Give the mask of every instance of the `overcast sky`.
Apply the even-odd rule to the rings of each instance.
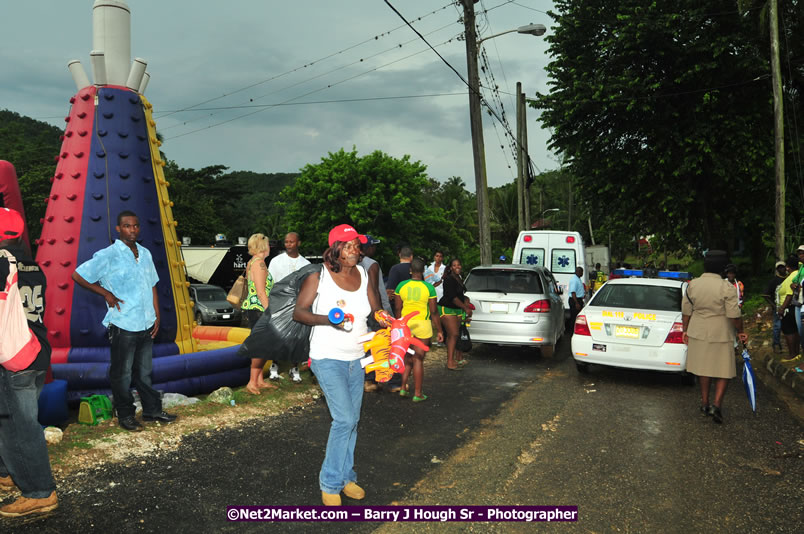
[[[162,150],[182,167],[199,168],[214,164],[258,172],[293,172],[342,148],[364,155],[378,149],[398,158],[408,155],[428,166],[428,175],[441,181],[459,175],[472,191],[474,184],[467,89],[459,77],[381,0],[127,0],[131,10],[132,56],[146,59],[151,79],[145,94],[154,107],[158,130],[166,138]],[[68,60],[79,59],[91,80],[89,53],[92,48],[92,0],[6,0],[0,3],[0,107],[63,127],[69,99],[77,90],[66,67]],[[516,133],[515,87],[520,80],[527,95],[547,91],[546,46],[543,38],[511,33],[483,43],[512,131]],[[445,0],[394,0],[390,1],[462,76],[466,77],[465,43],[456,38],[462,31],[459,8]],[[545,12],[553,7],[550,0],[481,0],[475,11],[489,10],[480,16],[482,38],[530,23],[551,24]],[[489,186],[512,182],[517,171],[501,125],[483,114]],[[540,171],[559,166],[546,147],[549,134],[541,129],[536,110],[528,109],[529,153]]]

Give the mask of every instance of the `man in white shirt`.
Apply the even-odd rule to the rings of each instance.
[[[434,254],[434,261],[427,268],[424,275],[425,281],[433,285],[436,290],[437,296],[437,301],[443,297],[443,293],[442,278],[445,272],[445,268],[443,252],[437,249]]]
[[[300,242],[298,234],[294,232],[291,232],[286,235],[284,240],[285,252],[274,257],[270,262],[268,269],[273,279],[274,283],[278,282],[285,277],[310,263],[307,259],[300,255],[298,249]]]
[[[299,254],[298,248],[300,243],[299,236],[296,232],[289,232],[285,237],[284,242],[285,252],[274,257],[270,262],[268,269],[275,284],[290,274],[309,264],[308,260]],[[269,374],[269,379],[274,380],[280,379],[277,362],[273,360]],[[298,383],[302,381],[297,366],[293,366],[289,372],[292,381]]]

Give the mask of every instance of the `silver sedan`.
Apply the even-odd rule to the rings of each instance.
[[[472,319],[468,329],[473,342],[507,345],[537,346],[545,356],[552,356],[556,344],[563,334],[565,326],[564,311],[559,289],[551,272],[546,268],[528,265],[483,265],[472,269],[466,280],[466,293],[474,307]]]

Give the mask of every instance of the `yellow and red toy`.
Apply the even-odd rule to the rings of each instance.
[[[378,311],[376,317],[379,322],[387,324],[390,318],[390,326],[364,336],[365,341],[363,347],[365,351],[371,351],[371,355],[360,361],[366,373],[375,372],[375,381],[380,382],[388,382],[394,373],[402,373],[405,369],[405,353],[414,353],[410,346],[412,344],[426,351],[430,348],[413,336],[407,323],[413,317],[420,312],[414,311],[400,319],[393,319],[386,312],[382,317]]]

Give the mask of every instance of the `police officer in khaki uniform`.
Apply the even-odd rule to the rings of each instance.
[[[711,250],[707,253],[704,264],[705,272],[702,276],[690,282],[682,302],[684,341],[688,346],[687,363],[687,371],[699,376],[701,391],[701,413],[713,417],[714,422],[722,423],[723,419],[721,410],[722,402],[729,380],[736,376],[734,348],[735,331],[741,341],[745,342],[749,337],[744,332],[737,294],[733,286],[719,275],[729,261],[724,251]],[[713,404],[709,403],[710,384],[713,378],[715,383],[715,396]]]

